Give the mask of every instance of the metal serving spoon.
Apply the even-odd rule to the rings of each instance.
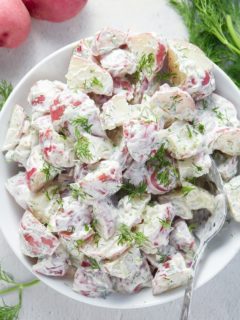
[[[209,172],[208,177],[215,185],[219,194],[217,196],[218,199],[214,214],[210,216],[206,222],[198,227],[194,234],[199,241],[199,246],[197,251],[194,257],[192,265],[192,275],[187,284],[184,297],[180,320],[187,320],[189,319],[192,296],[194,287],[194,283],[198,264],[203,254],[205,249],[210,241],[222,228],[226,219],[227,213],[226,199],[223,190],[223,183],[214,161],[212,159],[212,165]]]

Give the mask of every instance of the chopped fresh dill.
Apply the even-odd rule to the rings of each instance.
[[[85,117],[80,116],[76,118],[71,121],[72,124],[77,127],[78,126],[79,126],[88,133],[91,133],[91,129],[92,125],[90,124],[89,123],[88,119]],[[78,132],[77,135],[78,137]],[[75,132],[76,134],[76,131]]]
[[[125,224],[121,224],[119,228],[119,234],[118,241],[118,245],[122,245],[126,243],[127,243],[131,244],[135,242],[138,246],[142,246],[144,242],[148,241],[148,239],[143,233],[139,231],[135,232],[132,232],[130,228],[126,225]]]
[[[192,232],[196,230],[197,228],[197,224],[196,223],[192,223],[188,225],[188,228],[190,232]]]
[[[163,228],[168,229],[170,228],[172,223],[171,220],[167,219],[161,219],[159,218],[160,223]]]
[[[213,109],[212,107],[212,111],[216,114],[217,118],[223,121],[224,120],[224,116],[222,112],[220,112],[218,107],[214,107]]]
[[[92,89],[93,87],[97,87],[101,89],[104,87],[102,82],[96,77],[93,77],[93,78],[89,80],[85,80],[83,85],[86,90]]]
[[[88,224],[86,224],[84,225],[84,229],[87,233],[90,229],[90,228]]]
[[[160,254],[159,261],[159,263],[163,263],[167,261],[168,260],[168,256],[165,254]]]
[[[193,137],[192,131],[189,125],[186,125],[187,130],[188,134],[188,137],[191,138]]]
[[[138,183],[140,184],[136,186],[130,183],[131,182],[126,182],[121,186],[121,190],[126,192],[131,198],[137,197],[141,197],[144,193],[146,193],[147,188],[147,184],[144,182]]]
[[[198,172],[200,172],[204,169],[202,167],[197,165],[193,163],[192,165],[195,167]]]
[[[181,191],[182,192],[184,196],[186,196],[192,191],[196,188],[195,187],[189,186],[182,186]]]
[[[13,89],[13,88],[12,84],[7,82],[6,80],[2,80],[0,83],[0,110],[1,110],[6,101]]]
[[[157,73],[156,78],[156,80],[162,82],[170,80],[174,78],[175,76],[176,78],[176,73],[170,72],[166,72],[160,73],[161,72]]]
[[[197,128],[200,133],[203,134],[205,133],[205,126],[201,123],[199,123]]]
[[[161,184],[165,186],[168,186],[170,182],[170,176],[169,167],[167,167],[165,168],[159,172],[157,174],[157,179],[159,182]]]
[[[76,240],[77,247],[84,245],[85,241],[83,239],[80,239]]]
[[[93,269],[100,269],[101,268],[99,264],[96,259],[95,259],[91,257],[87,257],[87,258],[90,263],[90,267]]]
[[[148,55],[144,54],[141,57],[138,62],[137,69],[135,73],[133,75],[133,79],[137,81],[139,81],[141,77],[142,72],[144,72],[144,71],[151,75],[153,71],[153,68],[155,60],[154,55],[153,53],[149,53]]]
[[[45,177],[46,181],[49,181],[51,176],[52,167],[49,163],[45,162],[44,161],[43,169],[42,167],[41,172],[45,174]]]
[[[83,191],[79,184],[77,183],[73,183],[69,185],[69,187],[71,191],[71,195],[74,199],[78,199],[79,197],[83,199],[87,196],[86,195]]]
[[[47,198],[50,202],[51,198],[49,194],[48,190],[46,190],[45,193],[46,198]]]
[[[74,145],[74,147],[75,153],[78,158],[82,160],[90,160],[92,159],[92,155],[89,149],[89,145],[90,143],[88,138],[81,135],[79,136],[78,136],[77,140]]]

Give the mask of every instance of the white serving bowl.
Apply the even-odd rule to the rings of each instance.
[[[112,294],[105,299],[99,298],[94,299],[83,296],[72,291],[71,282],[66,279],[59,278],[59,279],[42,276],[33,272],[32,267],[31,260],[22,254],[20,249],[18,233],[19,223],[23,210],[15,202],[5,189],[5,183],[7,179],[17,173],[17,166],[6,162],[1,152],[0,157],[1,178],[0,185],[1,204],[0,215],[0,226],[5,237],[10,246],[22,263],[38,278],[47,285],[66,296],[81,302],[96,306],[107,308],[126,309],[142,308],[152,306],[169,302],[183,296],[184,288],[176,289],[155,297],[151,294],[151,289],[146,289],[137,294],[129,295]],[[72,43],[48,56],[27,73],[15,88],[9,98],[0,115],[0,147],[2,146],[6,133],[13,106],[18,103],[24,107],[28,108],[26,99],[30,89],[34,82],[41,79],[58,80],[64,81],[69,61],[73,48],[76,43]],[[196,287],[200,287],[211,279],[225,267],[237,253],[240,248],[240,224],[230,222],[210,244],[200,265],[198,276],[196,283]],[[216,78],[217,88],[217,92],[234,103],[240,116],[240,92],[227,75],[219,68],[215,66],[214,73]]]

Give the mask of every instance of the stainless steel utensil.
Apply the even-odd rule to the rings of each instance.
[[[208,177],[215,185],[219,194],[216,196],[217,202],[214,214],[210,216],[204,224],[200,224],[195,233],[196,238],[199,240],[199,244],[198,249],[194,257],[192,265],[192,275],[186,287],[180,319],[181,320],[188,320],[190,315],[190,309],[195,279],[197,270],[198,263],[203,255],[204,251],[208,244],[222,228],[224,224],[227,214],[226,198],[223,192],[223,183],[214,161],[212,159],[212,165],[209,172]]]

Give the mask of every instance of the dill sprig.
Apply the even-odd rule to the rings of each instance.
[[[127,225],[123,224],[121,224],[119,228],[119,234],[118,241],[118,245],[122,245],[126,243],[133,244],[131,243],[135,243],[139,246],[141,246],[145,243],[144,242],[148,241],[148,238],[143,233],[139,231],[135,232],[131,231],[131,230]]]
[[[132,184],[129,182],[124,183],[121,187],[121,190],[126,192],[131,198],[140,197],[147,191],[147,186],[146,182],[142,181],[144,182],[138,183],[140,184],[136,186]]]
[[[132,75],[134,80],[137,81],[139,81],[141,77],[141,75],[144,71],[150,75],[152,74],[153,70],[153,68],[155,60],[154,55],[153,53],[149,53],[148,55],[144,54],[141,56],[139,60],[137,65],[136,72]]]
[[[78,135],[77,138],[77,140],[74,145],[74,149],[75,153],[78,158],[78,159],[83,160],[90,160],[92,159],[92,155],[89,149],[89,147],[90,143],[88,138],[84,136],[80,135]],[[79,130],[76,130],[76,131],[77,132]],[[76,129],[78,128],[74,128]]]
[[[97,261],[97,260],[91,257],[87,257],[87,258],[90,263],[90,267],[93,269],[99,269],[100,270],[101,269],[100,265]]]
[[[182,17],[185,24],[188,29],[190,41],[200,47],[212,61],[219,65],[222,69],[226,71],[236,84],[240,87],[240,58],[239,60],[240,52],[240,4],[239,0],[220,0],[169,0],[170,3]]]
[[[159,218],[160,223],[163,228],[165,229],[169,229],[170,228],[172,223],[171,220],[167,219],[161,219]]]
[[[157,72],[155,79],[160,82],[165,82],[171,80],[175,77],[176,77],[176,73],[170,72],[159,72],[158,74]]]
[[[89,80],[85,80],[83,85],[86,90],[92,89],[94,87],[103,88],[103,84],[97,77],[93,77],[93,78]]]
[[[45,177],[46,181],[49,181],[51,177],[51,175],[52,167],[49,163],[45,162],[42,169],[41,168],[41,172],[45,174]]]
[[[164,144],[162,144],[155,154],[155,155],[150,158],[147,163],[149,165],[154,168],[155,172],[157,172],[157,179],[162,185],[167,186],[170,184],[170,177],[172,176],[179,177],[179,175],[178,171],[173,165],[169,159],[167,155],[167,151]]]
[[[83,199],[85,199],[86,195],[78,183],[73,183],[69,185],[69,189],[71,190],[71,195],[74,199],[78,199],[79,197]]]
[[[0,83],[0,110],[1,110],[6,101],[13,89],[13,88],[12,84],[7,82],[6,80],[2,80]]]
[[[192,191],[196,188],[192,186],[182,186],[181,191],[182,192],[184,196],[186,196]]]
[[[85,117],[80,116],[76,118],[71,121],[71,125],[72,124],[77,127],[78,126],[79,126],[88,133],[91,133],[91,130],[92,124],[89,124],[89,122],[87,118]]]
[[[13,320],[18,319],[19,314],[22,304],[22,295],[24,288],[26,288],[34,285],[40,282],[38,281],[40,280],[35,279],[28,282],[16,282],[12,276],[10,274],[3,270],[1,266],[0,267],[0,282],[2,282],[8,285],[8,287],[1,290],[0,291],[0,296],[2,296],[12,292],[18,291],[19,299],[17,304],[15,305],[8,305],[3,301],[3,305],[0,306],[0,319],[5,320]]]

